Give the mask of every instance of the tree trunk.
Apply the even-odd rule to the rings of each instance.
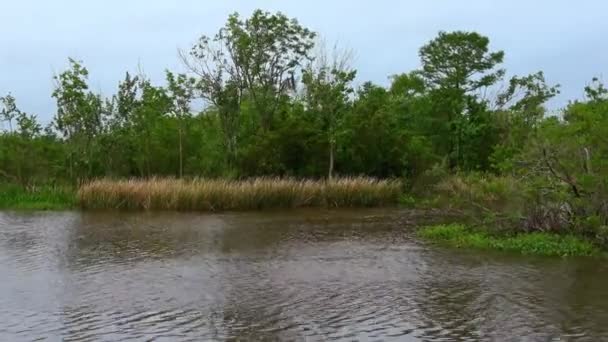
[[[587,174],[591,174],[592,172],[591,162],[590,157],[590,153],[588,148],[586,146],[583,150],[585,155],[584,154],[585,163],[584,161],[585,170]]]
[[[181,179],[183,176],[183,157],[182,138],[182,130],[181,125],[180,123],[179,134],[179,178]]]
[[[69,169],[70,181],[72,181],[74,180],[73,171],[73,151],[70,146],[69,157]]]
[[[151,140],[150,136],[150,132],[147,132],[147,136],[145,144],[146,144],[146,154],[144,164],[147,173],[146,178],[150,178],[151,174],[150,155],[151,155],[150,140]]]
[[[329,152],[329,161],[328,180],[330,180],[331,181],[333,177],[334,161],[334,142],[332,141],[330,141]]]

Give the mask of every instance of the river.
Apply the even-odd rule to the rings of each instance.
[[[524,256],[443,248],[419,241],[414,234],[416,226],[437,220],[429,213],[394,209],[324,211],[320,210],[210,214],[180,213],[63,212],[0,212],[0,341],[150,341],[252,340],[319,341],[335,340],[456,341],[596,341],[608,339],[608,264],[600,259],[568,259]]]

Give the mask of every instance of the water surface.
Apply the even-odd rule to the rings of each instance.
[[[608,339],[608,266],[603,260],[547,258],[447,249],[422,243],[414,237],[414,227],[436,219],[426,213],[391,209],[336,211],[313,210],[280,212],[213,214],[88,212],[38,213],[0,212],[0,341],[112,341],[291,340],[323,341],[328,340],[463,341],[493,340],[500,341],[596,341]]]

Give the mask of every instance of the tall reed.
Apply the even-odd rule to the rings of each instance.
[[[357,177],[336,179],[331,181],[299,180],[288,178],[258,178],[237,181],[231,180],[201,179],[201,178],[186,180],[163,178],[118,180],[102,179],[92,181],[81,186],[77,194],[80,205],[84,208],[95,209],[179,210],[196,211],[246,210],[270,208],[323,207],[369,207],[393,204],[397,202],[401,189],[400,181]]]

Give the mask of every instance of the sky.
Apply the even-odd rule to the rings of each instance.
[[[246,17],[256,8],[272,11],[280,11],[320,34],[325,40],[353,50],[355,54],[353,65],[358,71],[357,82],[369,81],[388,86],[390,75],[411,71],[419,67],[418,49],[441,31],[461,30],[476,31],[490,38],[492,50],[505,50],[505,66],[509,75],[525,75],[542,69],[549,83],[561,85],[561,94],[549,104],[554,109],[562,107],[570,100],[583,97],[583,89],[594,76],[608,76],[608,19],[608,1],[600,0],[461,0],[323,0],[218,0],[214,1],[196,0],[88,0],[0,0],[0,96],[9,92],[16,97],[20,108],[29,113],[35,113],[44,121],[49,121],[55,113],[55,104],[51,96],[53,85],[52,76],[66,68],[68,56],[83,61],[90,73],[90,85],[92,90],[111,97],[126,72],[141,69],[156,83],[163,84],[164,70],[184,71],[177,54],[178,49],[188,49],[201,34],[212,35],[222,26],[229,14],[237,11]]]

